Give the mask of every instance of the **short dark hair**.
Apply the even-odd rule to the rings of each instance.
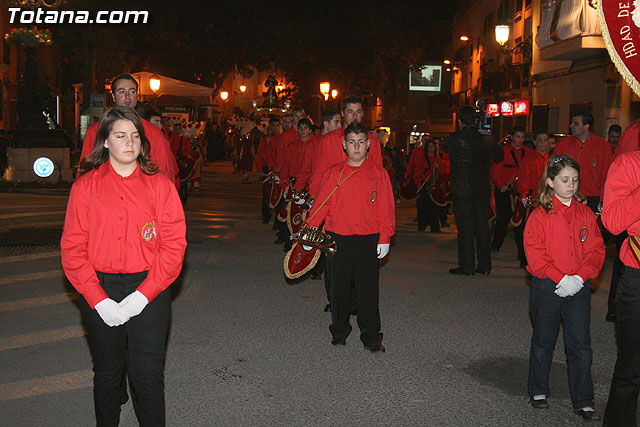
[[[303,119],[300,119],[297,126],[298,128],[302,125],[304,125],[310,128],[310,130],[312,125],[310,120],[306,118],[301,118]]]
[[[344,133],[344,138],[346,142],[347,135],[352,134],[359,134],[364,133],[362,134],[368,135],[368,129],[362,124],[355,121],[345,128]]]
[[[524,128],[521,126],[514,126],[511,130],[511,135],[516,134],[514,133],[519,132],[526,133]]]
[[[281,123],[281,119],[278,117],[273,117],[269,119],[269,123],[270,125],[274,123]]]
[[[622,131],[622,129],[620,125],[616,124],[613,124],[609,127],[608,132],[609,133],[613,131],[614,132],[621,133]]]
[[[321,113],[320,119],[320,123],[324,128],[324,122],[329,122],[335,115],[339,115],[340,114],[336,109],[330,108],[325,110]]]
[[[156,111],[152,109],[149,109],[145,110],[143,115],[142,116],[145,120],[150,121],[151,118],[156,116],[162,118],[162,115]]]
[[[129,74],[124,73],[117,76],[112,80],[111,85],[111,89],[113,93],[115,93],[116,83],[120,80],[129,80],[135,83],[136,87],[136,91],[138,88],[138,83],[134,77]]]
[[[347,105],[350,104],[360,104],[364,109],[364,104],[362,98],[358,96],[354,95],[348,96],[350,97],[345,98],[342,104],[342,111],[345,111]]]
[[[464,106],[459,109],[457,116],[457,118],[461,123],[462,127],[468,127],[475,126],[476,120],[476,112],[474,108],[469,106]]]
[[[571,116],[571,118],[576,117],[581,117],[582,123],[584,125],[589,125],[589,129],[592,133],[593,132],[594,118],[592,114],[590,113],[583,113],[579,114],[575,114]]]
[[[537,129],[533,132],[534,138],[537,138],[537,136],[543,134],[548,136],[546,137],[549,137],[549,133],[546,130],[542,129]]]

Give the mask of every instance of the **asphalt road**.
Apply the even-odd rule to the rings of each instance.
[[[166,397],[168,426],[579,426],[585,422],[572,413],[561,336],[554,357],[549,410],[534,410],[529,406],[526,385],[531,328],[528,311],[528,277],[518,266],[511,232],[502,251],[496,255],[491,276],[458,277],[447,274],[457,258],[454,226],[437,235],[416,232],[414,202],[400,202],[397,211],[398,232],[380,274],[381,314],[386,354],[373,354],[362,349],[356,322],[346,347],[332,347],[328,327],[331,315],[322,311],[325,300],[322,282],[308,280],[295,285],[286,284],[282,271],[283,251],[274,241],[273,230],[260,222],[260,185],[242,185],[227,163],[215,163],[205,168],[202,197],[189,199],[187,209],[189,246],[182,275],[173,286],[173,318],[166,364]],[[94,424],[91,361],[76,302],[77,296],[64,277],[55,241],[63,223],[66,195],[1,193],[0,198],[0,420],[2,426],[86,426]],[[593,372],[597,409],[603,412],[616,353],[613,325],[604,321],[612,258],[608,257],[592,298]],[[121,417],[122,426],[137,425],[131,403],[124,405]],[[29,245],[39,235],[39,246]]]

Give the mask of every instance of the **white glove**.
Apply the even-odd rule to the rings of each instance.
[[[281,183],[280,182],[280,180],[278,176],[276,176],[278,175],[274,176],[274,182],[277,184]]]
[[[377,258],[380,259],[384,258],[389,252],[390,246],[390,244],[378,244],[377,247]]]
[[[524,207],[527,207],[528,202],[527,198],[521,198],[521,201]]]
[[[583,286],[582,279],[578,276],[571,276],[565,275],[563,278],[556,286],[555,294],[561,297],[574,296]]]
[[[302,245],[302,247],[306,252],[307,250],[307,252],[312,250],[313,248],[313,247],[305,245]]]
[[[309,200],[308,201],[308,205],[309,209],[311,209],[313,205],[314,200],[313,198]]]
[[[119,326],[127,322],[129,319],[122,311],[119,305],[113,300],[109,298],[105,298],[105,299],[96,304],[95,307],[96,311],[105,323],[106,324],[111,327]]]
[[[119,305],[124,315],[128,316],[130,318],[139,315],[143,310],[149,302],[147,298],[139,291],[135,291],[122,300]]]
[[[306,200],[302,198],[297,199],[299,200],[294,200],[294,203],[299,206],[304,204]]]

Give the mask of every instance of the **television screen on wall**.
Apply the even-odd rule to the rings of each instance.
[[[416,91],[437,92],[441,91],[442,81],[442,65],[426,65],[417,70],[410,70],[409,75],[409,91]]]

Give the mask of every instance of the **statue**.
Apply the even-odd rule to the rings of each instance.
[[[276,91],[276,87],[278,83],[274,75],[270,75],[264,84],[266,88],[267,86],[267,91],[263,93],[264,97],[264,101],[262,106],[268,108],[275,108],[279,107],[279,102],[278,97]]]

